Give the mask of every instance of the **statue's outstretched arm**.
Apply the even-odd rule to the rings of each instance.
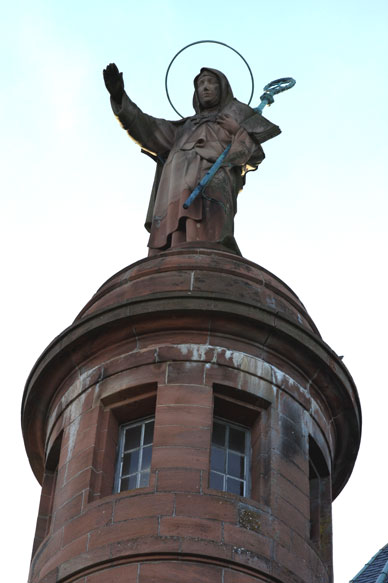
[[[120,121],[122,126],[128,133],[132,139],[144,149],[154,154],[161,154],[165,155],[172,147],[174,143],[176,134],[176,128],[173,123],[163,119],[155,118],[142,112],[135,103],[133,103],[126,93],[124,87],[123,75],[115,64],[111,62],[103,71],[104,82],[111,97],[111,105],[114,112]]]

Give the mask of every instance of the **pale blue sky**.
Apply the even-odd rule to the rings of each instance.
[[[153,164],[123,132],[112,115],[101,72],[108,62],[115,61],[123,72],[128,93],[146,112],[171,119],[177,118],[164,93],[165,70],[174,54],[188,43],[208,38],[228,43],[244,55],[253,70],[256,88],[253,105],[257,105],[264,85],[275,78],[292,75],[298,83],[292,90],[279,96],[263,114],[281,127],[283,134],[265,145],[266,158],[258,172],[248,176],[247,185],[240,196],[235,235],[244,255],[278,275],[300,296],[328,344],[343,358],[358,386],[365,419],[362,449],[350,482],[334,505],[335,582],[347,582],[379,548],[388,542],[386,499],[387,470],[385,434],[388,386],[384,372],[387,319],[386,299],[387,203],[388,4],[386,0],[269,1],[143,1],[16,1],[3,4],[0,31],[2,62],[0,103],[1,201],[3,268],[3,386],[9,408],[1,429],[5,431],[3,462],[11,467],[13,475],[1,488],[17,504],[20,523],[15,525],[10,511],[8,560],[14,582],[26,580],[40,491],[29,468],[21,442],[19,416],[22,387],[33,364],[46,345],[72,320],[103,281],[126,265],[145,256],[147,237],[143,224],[153,177]],[[192,79],[201,66],[217,66],[229,76],[236,96],[244,101],[251,92],[245,66],[229,51],[208,45],[185,52],[172,70],[170,79],[173,102],[187,115],[191,113]]]

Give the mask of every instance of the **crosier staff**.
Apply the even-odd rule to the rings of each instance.
[[[274,102],[274,95],[275,95],[291,88],[295,85],[296,81],[292,78],[280,78],[269,83],[265,86],[263,95],[260,97],[261,101],[259,105],[253,109],[257,114],[262,115],[262,112],[265,106],[270,105]],[[182,208],[186,209],[191,205],[198,195],[202,193],[206,186],[207,186],[223,163],[231,147],[230,143],[218,158],[193,191],[184,203]]]

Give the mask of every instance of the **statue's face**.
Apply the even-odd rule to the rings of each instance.
[[[200,103],[203,108],[210,108],[214,107],[219,104],[220,98],[220,87],[218,79],[213,75],[205,73],[199,77],[197,81],[197,92]]]

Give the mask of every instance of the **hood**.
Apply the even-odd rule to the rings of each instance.
[[[205,67],[200,69],[200,73],[195,77],[194,82],[194,87],[195,89],[193,99],[193,105],[194,109],[197,114],[202,112],[204,108],[200,104],[197,92],[197,81],[200,75],[206,72],[210,73],[218,79],[220,87],[220,102],[217,107],[218,110],[221,110],[229,103],[234,99],[233,93],[227,78],[223,73],[215,69]]]

